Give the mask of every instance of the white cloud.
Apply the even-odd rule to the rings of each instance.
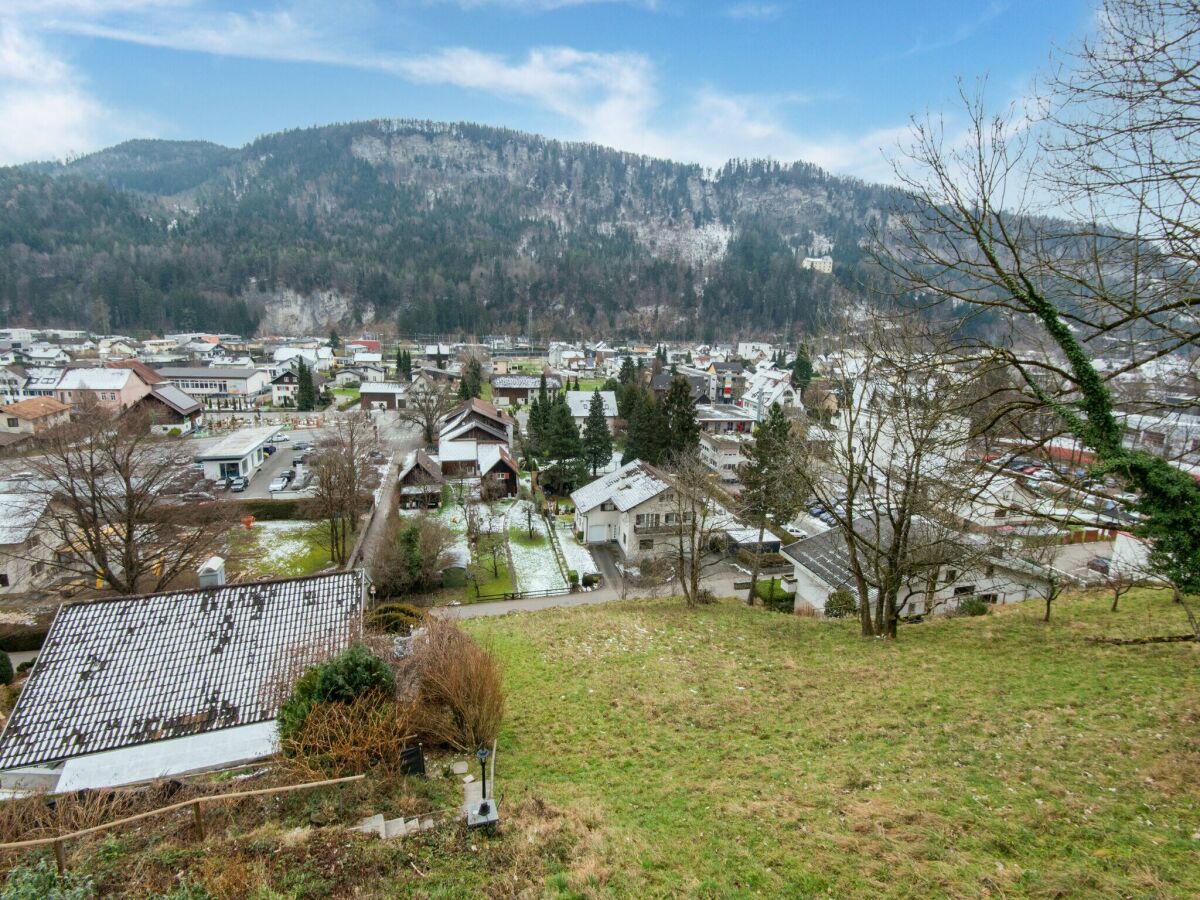
[[[895,55],[892,59],[903,59],[954,46],[972,37],[982,28],[1006,11],[1008,4],[994,0],[974,18],[961,23],[952,30],[939,36],[918,40],[907,49]]]
[[[781,17],[787,9],[783,3],[760,2],[749,0],[749,2],[739,2],[725,8],[723,12],[726,17],[737,20],[760,21],[772,21]]]

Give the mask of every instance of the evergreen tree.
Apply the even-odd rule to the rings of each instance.
[[[814,373],[813,367],[806,347],[802,344],[798,349],[792,368],[792,382],[794,387],[802,393],[807,387],[811,381]]]
[[[341,347],[341,341],[336,329],[331,329],[329,336],[329,346],[335,351]]]
[[[539,382],[538,397],[542,407],[546,409],[549,399],[546,375],[544,369],[540,376]]]
[[[545,455],[549,464],[539,480],[554,493],[563,493],[572,489],[586,477],[587,465],[584,459],[584,444],[564,396],[560,394],[550,405],[545,425],[546,435]]]
[[[627,385],[634,381],[636,374],[635,366],[632,357],[626,356],[622,362],[617,379],[621,385]]]
[[[482,364],[476,357],[471,357],[465,365],[459,387],[459,399],[466,400],[480,397],[482,392]]]
[[[633,407],[630,413],[625,450],[621,461],[623,465],[635,459],[655,464],[659,463],[662,459],[665,448],[665,432],[661,407],[651,391],[637,391],[633,396]]]
[[[588,415],[584,425],[583,436],[584,457],[591,469],[593,477],[597,475],[598,468],[608,463],[612,453],[612,439],[606,419],[603,399],[598,391],[594,391],[590,401]]]
[[[774,403],[755,433],[755,440],[744,450],[747,461],[741,468],[739,475],[742,486],[741,498],[750,523],[758,526],[758,543],[761,547],[769,520],[781,524],[791,520],[801,508],[803,497],[801,482],[791,456],[792,426],[779,404]],[[747,602],[753,606],[760,565],[760,556],[756,552]]]
[[[311,411],[315,408],[316,398],[312,372],[303,359],[298,357],[296,406],[298,411]]]
[[[699,442],[699,430],[689,384],[684,378],[674,378],[664,398],[662,405],[662,424],[665,437],[665,456],[668,458],[685,453],[697,447]]]
[[[546,444],[545,436],[546,406],[541,401],[540,397],[535,396],[530,405],[528,420],[528,444],[530,452],[535,456],[539,457],[543,455],[543,449]]]

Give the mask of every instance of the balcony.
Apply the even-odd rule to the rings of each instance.
[[[677,530],[675,525],[658,524],[660,525],[634,525],[634,533],[640,535],[674,534]]]

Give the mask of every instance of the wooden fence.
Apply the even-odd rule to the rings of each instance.
[[[66,872],[65,843],[70,840],[105,831],[158,815],[192,807],[198,838],[203,839],[205,834],[202,804],[273,794],[278,794],[358,781],[366,778],[364,774],[352,776],[294,785],[289,785],[199,797],[155,809],[100,825],[57,836],[0,844],[0,850],[25,850],[52,844],[60,875]]]

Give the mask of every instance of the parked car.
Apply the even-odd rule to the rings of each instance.
[[[268,456],[272,455],[276,452],[278,448],[269,444],[263,447],[264,454]]]
[[[302,465],[306,464],[307,460],[307,454],[301,454],[292,457],[292,461],[291,464],[293,468]]]
[[[180,495],[180,499],[184,501],[195,502],[207,502],[215,500],[214,495],[206,491],[189,491]]]
[[[287,468],[280,473],[279,477],[290,483],[295,478],[296,474],[295,469]]]
[[[272,480],[267,490],[272,493],[288,489],[291,479],[281,476],[279,476]]]
[[[231,481],[230,490],[233,492],[244,492],[247,488],[249,484],[249,479],[243,476],[235,478]]]
[[[310,441],[297,441],[294,445],[294,449],[300,451],[307,450],[311,449],[312,445]]]
[[[278,433],[270,438],[270,444],[279,443],[290,442],[290,437],[286,434],[282,433]]]

